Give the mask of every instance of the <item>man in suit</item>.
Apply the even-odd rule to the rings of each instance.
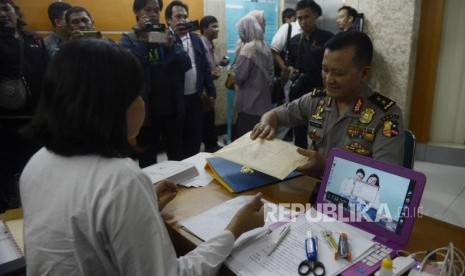
[[[202,123],[203,117],[201,96],[205,89],[208,97],[213,100],[216,98],[216,90],[214,85],[206,56],[206,50],[200,38],[190,30],[182,27],[185,23],[189,22],[188,15],[188,6],[180,1],[173,1],[167,7],[165,11],[165,17],[171,31],[181,40],[184,49],[188,54],[191,60],[192,68],[185,73],[184,80],[184,101],[185,111],[183,129],[184,158],[187,158],[198,153],[202,142]]]

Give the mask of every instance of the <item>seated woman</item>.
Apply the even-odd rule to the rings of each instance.
[[[130,52],[110,41],[90,38],[68,42],[54,57],[45,75],[43,93],[37,114],[32,122],[22,133],[43,146],[30,160],[22,174],[20,184],[24,213],[24,236],[27,268],[28,274],[80,275],[213,275],[231,251],[235,239],[244,232],[263,225],[263,205],[258,194],[236,214],[223,232],[216,237],[203,243],[183,257],[177,258],[159,211],[176,196],[177,188],[172,182],[163,181],[155,187],[131,157],[133,152],[128,140],[136,136],[143,122],[145,114],[143,101],[139,94],[142,88],[143,76],[140,63]]]

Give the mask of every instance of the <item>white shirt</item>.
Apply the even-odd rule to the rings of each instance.
[[[185,74],[184,96],[185,95],[190,95],[196,93],[197,72],[196,69],[195,54],[191,39],[190,40],[190,35],[188,32],[185,36],[181,38],[184,50],[187,52],[190,58],[192,65],[191,69],[188,70]]]
[[[25,251],[28,275],[210,275],[216,273],[220,265],[231,252],[234,241],[234,237],[228,230],[213,239],[203,243],[186,255],[177,259],[175,252],[160,214],[153,186],[134,161],[128,158],[105,158],[98,156],[86,156],[64,157],[53,153],[43,148],[31,158],[22,175],[20,184],[24,215],[24,231]]]
[[[284,49],[286,44],[289,25],[290,24],[283,24],[281,26],[273,37],[270,48],[275,51],[279,53],[280,52]],[[301,33],[302,31],[300,25],[296,22],[292,22],[291,25],[292,23],[291,37]]]

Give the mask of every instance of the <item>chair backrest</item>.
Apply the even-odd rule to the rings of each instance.
[[[416,140],[415,136],[411,130],[409,130],[405,129],[405,134],[404,153],[404,157],[403,166],[407,168],[413,169],[414,163],[415,152],[416,144]]]

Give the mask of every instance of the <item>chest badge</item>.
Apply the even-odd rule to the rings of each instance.
[[[315,113],[311,117],[317,120],[322,120],[324,117],[324,104],[325,104],[324,100],[320,100],[317,107],[316,108]]]
[[[362,112],[359,119],[360,122],[366,124],[370,123],[373,119],[373,117],[375,114],[376,113],[374,109],[369,107],[367,108],[365,108]]]

